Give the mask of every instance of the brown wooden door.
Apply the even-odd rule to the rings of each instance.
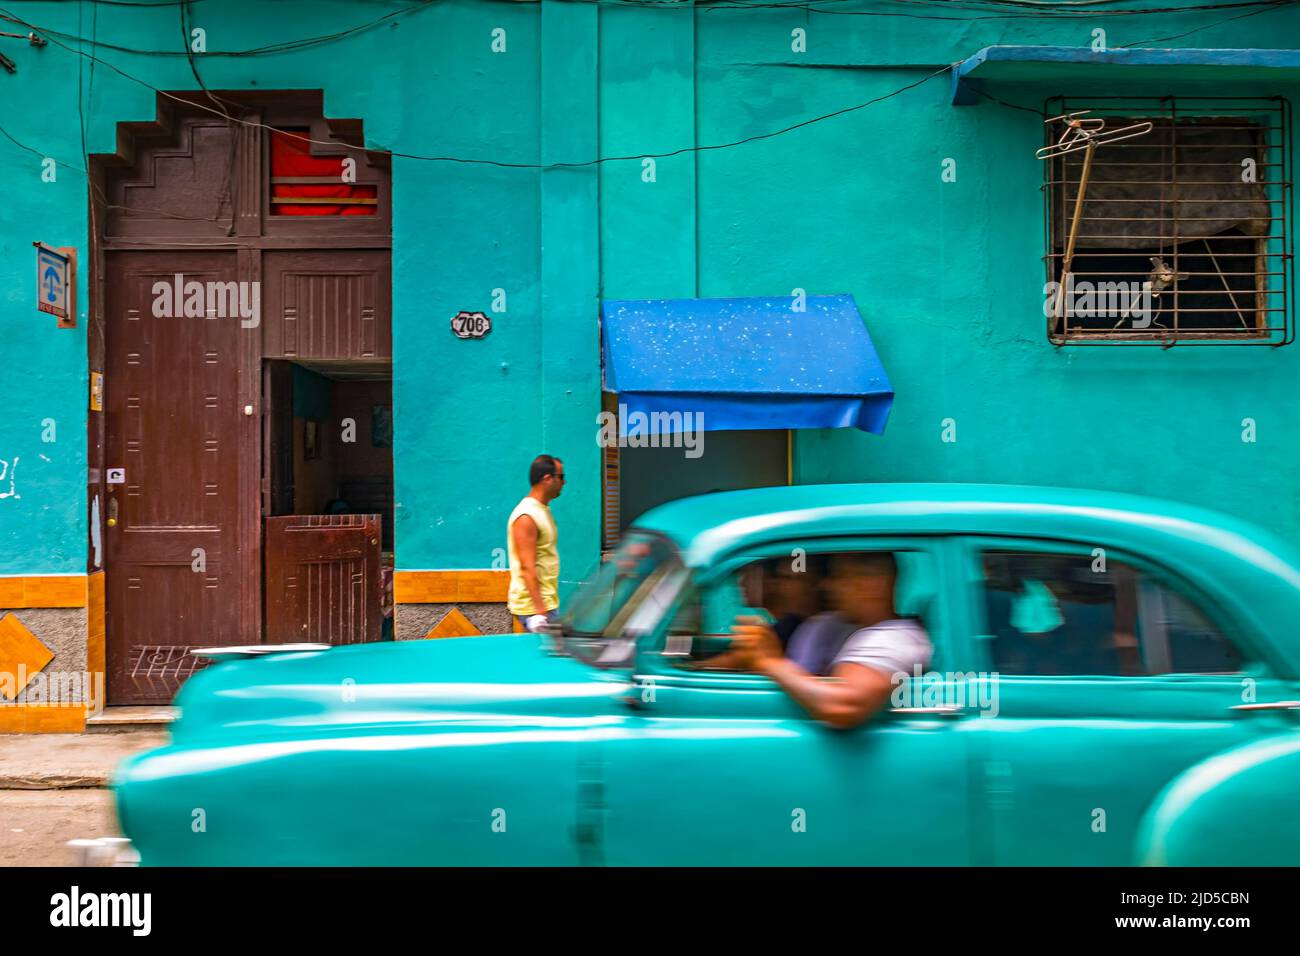
[[[280,358],[337,360],[388,359],[392,356],[391,313],[391,253],[387,250],[273,250],[262,255],[264,356]]]
[[[245,414],[246,390],[242,381],[247,339],[257,331],[243,328],[238,317],[155,315],[155,284],[181,282],[227,282],[240,280],[237,252],[114,252],[106,255],[105,493],[105,530],[108,691],[113,704],[168,703],[197,662],[187,652],[194,647],[237,644],[258,639],[248,632],[249,603],[257,600],[247,581],[247,502],[256,503],[257,417]]]
[[[381,633],[380,515],[294,515],[265,518],[265,638],[268,643],[309,642],[335,644],[353,644],[379,640]]]

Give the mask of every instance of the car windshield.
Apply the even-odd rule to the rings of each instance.
[[[659,535],[634,531],[626,536],[616,551],[600,564],[574,594],[561,618],[560,625],[564,637],[600,641],[621,638],[630,617],[646,602],[664,576],[681,568],[676,549],[669,540]]]

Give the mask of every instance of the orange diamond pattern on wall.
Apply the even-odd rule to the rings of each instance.
[[[0,620],[0,699],[12,700],[22,691],[35,675],[53,659],[54,655],[22,622],[14,613],[8,612]]]
[[[425,639],[434,639],[450,637],[471,636],[481,635],[481,631],[462,614],[459,609],[453,608],[425,635]]]

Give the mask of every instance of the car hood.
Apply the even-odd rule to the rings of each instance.
[[[191,743],[211,736],[260,738],[285,735],[368,733],[376,729],[435,723],[520,725],[552,721],[562,724],[576,718],[608,713],[629,689],[628,675],[596,669],[571,658],[548,653],[534,634],[376,643],[217,662],[188,679],[176,700],[181,715],[171,728],[174,743]]]

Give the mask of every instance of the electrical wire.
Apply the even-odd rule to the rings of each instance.
[[[1133,0],[960,0],[961,4],[985,6],[1005,6],[1029,8],[1039,10],[1082,8],[1088,8],[1098,5],[1131,2]],[[949,0],[892,0],[892,2],[933,3],[947,4]],[[1205,8],[1199,5],[1191,5],[1183,7],[1169,7],[1169,11]],[[1090,9],[1083,12],[1097,12]]]
[[[1298,0],[1247,0],[1180,7],[1155,7],[1120,10],[1079,9],[1050,12],[1043,10],[1019,13],[1006,12],[977,16],[953,16],[839,9],[824,9],[810,4],[826,0],[802,0],[796,3],[744,2],[740,0],[729,0],[731,2],[698,8],[705,13],[714,10],[747,8],[760,9],[799,9],[809,13],[836,16],[878,17],[967,22],[988,20],[1045,19],[1070,19],[1108,17],[1141,16],[1174,13],[1181,14],[1247,7],[1280,8],[1294,5]],[[975,1],[953,2],[946,0],[890,0],[893,2],[935,7],[939,2],[947,10],[989,11],[998,7],[971,5]],[[566,2],[588,2],[588,0],[566,0]]]
[[[0,135],[2,135],[12,143],[19,148],[43,159],[50,158],[43,152],[20,141],[13,136],[2,126],[0,126]],[[85,174],[86,169],[67,163],[58,160],[54,160],[56,165]]]
[[[216,216],[220,217],[223,205],[229,202],[230,214],[226,235],[233,235],[235,230],[234,221],[234,210],[235,206],[233,193],[235,178],[235,168],[237,161],[237,138],[234,131],[233,118],[226,103],[210,91],[201,77],[193,52],[192,33],[189,20],[190,4],[189,0],[182,0],[178,10],[182,44],[187,56],[188,64],[198,86],[226,119],[229,133],[227,165],[222,185],[217,195]]]
[[[1176,7],[1168,6],[1110,10],[1102,10],[1084,4],[1126,2],[1130,0],[1066,0],[1050,3],[1045,0],[884,0],[902,5],[982,12],[994,10],[1006,11],[978,16],[960,16],[879,10],[826,9],[821,5],[842,0],[730,0],[700,5],[671,0],[562,0],[562,2],[592,4],[609,7],[637,7],[707,12],[725,10],[798,10],[811,14],[967,22],[987,20],[1138,16],[1172,13],[1183,14],[1227,9],[1254,8],[1271,9],[1296,5],[1300,0],[1233,0]],[[355,26],[331,33],[289,40],[239,51],[207,51],[204,56],[228,58],[264,56],[297,51],[337,41],[370,30],[387,21],[426,9],[441,0],[414,0],[413,5],[401,8]],[[172,50],[148,50],[94,39],[92,43],[99,47],[133,55],[161,57],[185,56],[187,52]],[[0,14],[1,18],[41,33],[71,41],[85,41],[83,37],[39,26],[12,15]],[[139,6],[187,6],[187,0],[174,0],[168,3],[146,3]],[[519,0],[486,0],[516,6]],[[109,0],[91,0],[100,4]]]
[[[204,55],[210,57],[237,57],[271,55],[296,51],[336,41],[371,29],[386,21],[416,12],[436,4],[441,0],[419,0],[418,5],[392,11],[362,24],[332,33],[280,42],[240,51],[208,51]],[[111,43],[96,41],[96,46],[134,55],[162,57],[177,57],[189,55],[188,51],[164,50],[148,50]],[[0,11],[0,19],[25,26],[42,34],[70,41],[80,41],[86,39],[73,34],[38,26],[15,16],[7,11]],[[177,6],[183,9],[187,6],[187,0],[177,0],[168,4],[145,4],[145,6]]]
[[[219,222],[220,220],[210,217],[197,217],[178,215],[154,208],[133,206],[129,207],[117,204],[108,203],[107,198],[88,174],[86,168],[54,159],[55,164],[86,176],[92,191],[99,197],[104,208],[108,209],[127,210],[134,212],[145,212],[167,218],[185,221],[206,222]],[[16,138],[4,127],[0,125],[0,135],[20,149],[43,159],[51,158],[41,151],[22,142]]]
[[[1229,0],[1180,6],[1139,7],[1115,10],[1052,6],[1047,8],[1029,7],[1024,3],[1011,0],[881,0],[885,3],[962,10],[1024,9],[1024,13],[1015,17],[1040,19],[1055,16],[1128,16],[1209,11],[1231,8],[1287,5],[1290,0]],[[878,16],[890,15],[882,11],[822,10],[818,5],[842,0],[726,0],[694,8],[703,11],[714,9],[804,9],[814,13],[829,13],[839,15]],[[608,3],[612,0],[566,0],[566,2],[587,2]],[[1131,0],[1103,0],[1103,2],[1131,2]]]
[[[1170,40],[1179,39],[1221,24],[1258,15],[1270,11],[1266,10],[1254,10],[1188,30],[1184,33],[1163,37],[1147,39],[1121,45],[1117,48],[1130,48],[1140,44],[1155,43],[1162,43]]]
[[[1129,2],[1133,0],[968,0],[968,2],[999,6],[1023,7],[1033,9],[1046,9],[1091,7]],[[606,6],[634,6],[652,8],[679,8],[692,6],[685,0],[600,0]],[[143,2],[139,0],[87,0],[96,5],[135,7],[156,7],[163,8],[182,5],[200,0],[158,0],[154,2]],[[806,0],[791,0],[791,2],[765,4],[769,6],[802,6]],[[698,0],[695,6],[699,9],[719,5],[711,0]],[[950,0],[918,0],[947,6]],[[846,2],[846,0],[816,0],[816,2]],[[917,2],[917,0],[890,0],[890,2]],[[735,5],[747,5],[738,0],[730,0]],[[512,4],[520,0],[510,0]]]
[[[289,134],[299,141],[323,146],[342,147],[360,152],[412,160],[535,170],[566,168],[584,168],[612,162],[669,158],[688,153],[698,153],[732,148],[786,134],[795,130],[862,109],[906,92],[952,69],[951,64],[945,66],[911,83],[867,101],[804,120],[780,129],[724,143],[684,147],[664,152],[631,154],[622,156],[602,157],[585,161],[540,164],[530,163],[515,163],[493,160],[443,155],[432,156],[374,147],[359,146],[339,141],[320,141],[297,133]],[[232,116],[200,103],[160,89],[93,54],[74,49],[53,37],[50,42],[67,52],[86,57],[161,96],[190,107],[204,110],[246,127],[278,131],[273,126]]]
[[[971,91],[991,101],[1008,108],[1031,113],[1036,115],[1043,119],[1047,119],[1047,113],[1042,109],[1028,107],[1008,102],[988,93],[974,84],[964,84],[963,88]]]
[[[97,7],[101,5],[111,6],[134,7],[158,7],[162,8],[179,5],[187,0],[159,0],[159,2],[142,2],[142,0],[88,0]]]
[[[83,68],[86,62],[84,58],[78,57],[77,81],[78,85],[77,94],[78,126],[81,148],[81,155],[86,168],[86,180],[89,192],[94,182],[88,171],[90,166],[86,138],[86,118],[83,97]],[[93,197],[92,195],[89,210],[92,237],[98,235]],[[78,32],[82,29],[84,10],[84,0],[78,0]],[[94,15],[91,30],[92,37],[97,34],[98,6],[91,9]],[[93,73],[95,65],[93,60],[90,64],[91,78],[91,92],[93,92]],[[88,92],[85,98],[89,98]]]
[[[807,119],[783,128],[724,143],[690,146],[668,151],[601,157],[585,161],[538,164],[532,163],[515,163],[486,159],[440,155],[431,156],[378,147],[369,148],[339,141],[320,141],[297,133],[289,134],[299,141],[323,146],[342,147],[360,152],[412,160],[535,170],[591,167],[613,162],[669,158],[689,153],[700,153],[738,147],[746,144],[771,138],[862,109],[906,92],[952,69],[946,65],[914,82],[867,101]],[[0,7],[0,17],[49,34],[52,43],[64,50],[97,63],[161,96],[190,107],[205,110],[226,119],[228,123],[275,131],[273,126],[232,116],[203,83],[193,59],[186,24],[187,0],[174,4],[180,8],[185,51],[181,54],[189,57],[192,70],[201,89],[220,108],[216,109],[160,89],[92,53],[70,47],[59,39],[63,34],[51,33],[15,17]],[[1246,13],[1195,28],[1182,36],[1234,20],[1261,14],[1280,7],[1292,5],[1300,0],[1268,0],[1264,3],[1231,4],[1235,6],[1263,6]],[[1043,115],[1041,111],[1004,102],[980,90],[975,90],[978,94],[1008,107]],[[411,7],[404,11],[391,12],[373,23],[390,18],[397,13],[425,8],[438,0],[424,0],[421,7]],[[740,6],[757,7],[757,3],[741,3]],[[590,0],[570,0],[570,2],[590,2]],[[6,137],[18,144],[6,131]],[[88,43],[95,45],[93,37]]]

